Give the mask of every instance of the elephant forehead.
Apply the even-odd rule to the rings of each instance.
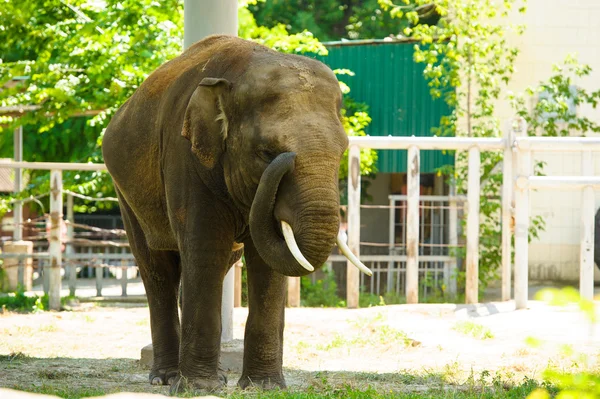
[[[312,62],[299,58],[295,59],[280,58],[271,62],[263,62],[257,63],[256,67],[249,69],[245,80],[244,78],[245,89],[250,90],[262,89],[266,92],[274,93],[305,92],[313,92],[323,87],[330,88],[339,88],[335,77],[331,71],[316,61]]]

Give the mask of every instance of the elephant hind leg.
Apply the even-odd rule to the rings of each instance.
[[[179,358],[180,326],[177,304],[180,278],[180,261],[178,253],[174,251],[159,251],[150,249],[143,231],[134,213],[121,194],[118,192],[122,216],[132,252],[138,266],[144,285],[149,305],[153,352],[153,365],[149,377],[150,383],[154,385],[167,385],[177,377]]]

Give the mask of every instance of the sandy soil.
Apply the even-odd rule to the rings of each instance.
[[[328,384],[347,383],[384,389],[415,389],[433,384],[464,384],[470,375],[488,371],[505,379],[537,378],[549,364],[564,367],[597,367],[600,360],[600,329],[591,325],[581,313],[572,308],[554,308],[533,301],[529,310],[513,311],[510,304],[489,304],[478,308],[452,305],[400,305],[356,310],[303,308],[287,310],[285,340],[285,374],[290,386],[299,388],[309,385],[318,386],[326,379]],[[0,315],[0,386],[21,389],[51,385],[74,387],[92,387],[110,392],[127,390],[166,393],[167,388],[150,386],[147,382],[147,371],[138,364],[140,349],[150,342],[148,307],[142,304],[100,304],[84,303],[70,312],[30,314],[7,313]],[[235,338],[242,339],[247,309],[241,308],[234,311]],[[476,333],[461,332],[467,322],[475,323]],[[477,336],[480,328],[493,337],[484,339]],[[232,387],[239,377],[230,373],[229,383]],[[525,341],[537,343],[534,348]]]

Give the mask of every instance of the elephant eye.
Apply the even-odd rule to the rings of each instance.
[[[265,149],[260,149],[258,152],[258,156],[264,161],[268,163],[270,163],[277,155],[277,153],[271,150]]]

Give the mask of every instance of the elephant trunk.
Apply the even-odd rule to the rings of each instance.
[[[300,220],[292,215],[280,217],[276,216],[276,203],[281,201],[288,202],[289,199],[277,198],[283,177],[294,170],[296,154],[290,152],[281,154],[275,158],[263,173],[250,212],[250,218],[249,223],[251,236],[259,254],[273,269],[287,276],[300,276],[308,274],[313,270],[312,266],[319,267],[327,258],[331,250],[335,237],[325,237],[321,240],[314,240],[315,235],[320,235],[319,227],[314,231],[306,231],[305,226],[299,226]],[[319,241],[328,243],[318,250],[311,241]],[[302,218],[303,210],[291,208],[290,212]],[[335,224],[333,231],[337,230],[337,213],[330,217]],[[307,256],[308,260],[304,258],[303,251]]]

